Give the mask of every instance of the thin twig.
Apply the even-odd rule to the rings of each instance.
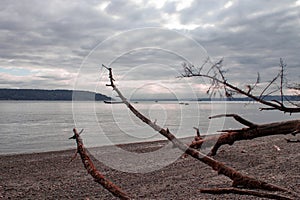
[[[284,68],[286,67],[286,63],[285,65],[282,58],[280,58],[280,69],[281,67],[280,74],[280,88],[281,102],[282,106],[283,104],[284,96],[283,91],[284,75]]]
[[[214,90],[220,88],[220,84],[223,85],[224,91],[225,89],[225,95],[230,98],[233,94],[232,92],[227,89],[229,89],[235,91],[235,92],[248,97],[262,104],[269,106],[271,108],[261,108],[261,110],[274,110],[274,109],[285,112],[290,113],[296,113],[300,112],[300,107],[288,107],[279,105],[275,103],[264,100],[262,97],[266,90],[280,77],[285,78],[281,76],[281,72],[266,86],[262,92],[259,97],[253,95],[251,92],[242,90],[236,86],[229,83],[226,79],[224,75],[224,71],[221,69],[221,65],[223,60],[221,59],[220,61],[212,65],[208,71],[208,73],[201,73],[203,72],[196,70],[192,71],[194,70],[189,69],[184,76],[185,77],[202,77],[210,79],[212,82],[211,86],[208,91],[209,93],[212,92],[214,93]],[[281,90],[283,86],[283,82],[281,86],[279,86],[279,90]],[[214,70],[212,75],[210,75],[210,74],[212,70]],[[183,66],[185,71],[186,70],[184,66]],[[219,74],[220,78],[217,77]],[[282,92],[282,96],[283,98],[283,94]]]
[[[262,99],[263,99],[263,96],[266,90],[278,79],[280,74],[279,74],[273,78],[274,79],[269,82],[269,83],[264,89],[261,93],[259,97],[257,98]],[[275,90],[278,91],[278,89]]]
[[[209,119],[224,117],[232,117],[237,121],[246,126],[251,127],[256,127],[257,125],[247,120],[236,114],[219,114],[221,115],[217,115],[209,117]]]

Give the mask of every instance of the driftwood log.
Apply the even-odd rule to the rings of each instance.
[[[100,184],[112,194],[117,197],[124,200],[128,200],[131,198],[117,186],[105,177],[102,173],[98,171],[89,157],[86,150],[85,150],[80,134],[82,131],[79,134],[75,127],[73,130],[74,134],[73,136],[68,139],[75,139],[77,144],[77,151],[73,159],[77,156],[77,152],[80,156],[83,164],[87,171],[94,179],[94,181]]]
[[[280,191],[285,192],[294,193],[285,188],[272,184],[259,180],[253,177],[247,176],[239,172],[232,168],[227,166],[221,162],[218,161],[209,156],[208,156],[193,148],[191,148],[176,138],[175,135],[170,132],[168,128],[165,129],[157,125],[155,121],[153,122],[133,107],[116,86],[113,81],[115,81],[113,77],[112,68],[109,68],[104,65],[101,66],[105,67],[109,72],[109,76],[110,84],[105,85],[111,88],[117,93],[119,97],[125,105],[129,108],[132,113],[142,121],[158,132],[172,142],[174,146],[175,146],[181,150],[185,153],[200,161],[209,166],[214,170],[218,172],[218,174],[223,174],[229,178],[233,181],[232,186],[235,187],[244,188],[259,189],[271,191]]]
[[[275,135],[284,135],[291,134],[295,136],[296,134],[300,133],[300,120],[294,120],[279,122],[263,124],[255,124],[235,114],[226,114],[220,115],[210,117],[210,119],[222,117],[233,117],[234,119],[247,127],[241,129],[233,130],[221,130],[222,134],[217,136],[207,136],[204,138],[196,140],[196,138],[190,145],[191,148],[200,149],[204,142],[213,141],[217,141],[209,154],[210,156],[214,156],[217,152],[220,147],[225,144],[232,145],[237,141],[246,140],[250,140],[255,138],[268,136]]]

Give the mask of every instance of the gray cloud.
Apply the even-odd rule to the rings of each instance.
[[[269,69],[279,64],[279,57],[284,58],[288,64],[289,68],[299,68],[300,58],[294,53],[300,50],[299,35],[298,29],[300,28],[299,7],[295,7],[295,1],[276,2],[264,1],[258,3],[254,1],[234,1],[232,7],[216,12],[214,9],[206,11],[213,13],[204,20],[210,23],[217,24],[212,28],[207,31],[201,27],[195,30],[196,34],[193,34],[201,44],[202,43],[211,55],[219,57],[224,57],[228,65],[227,67],[233,70],[235,74],[240,74],[241,68],[250,69],[254,72],[259,71],[263,71],[267,75]],[[210,33],[212,36],[202,37],[206,33]],[[193,19],[199,19],[203,20],[202,17],[197,17],[193,16]],[[255,76],[256,73],[250,73],[246,75]],[[196,10],[195,7],[190,7],[191,10]],[[293,75],[290,79],[296,79]],[[234,70],[235,67],[239,70]],[[196,13],[192,11],[190,13]]]
[[[93,90],[99,79],[99,67],[102,63],[107,64],[113,61],[118,77],[127,72],[127,80],[135,80],[137,85],[139,80],[170,80],[180,69],[180,63],[186,59],[190,61],[201,60],[206,56],[194,46],[193,42],[168,31],[159,31],[159,35],[153,28],[143,31],[133,31],[126,35],[121,32],[137,28],[152,27],[171,28],[182,34],[192,38],[204,47],[214,61],[224,56],[229,79],[233,82],[248,82],[255,81],[256,73],[260,72],[265,81],[270,80],[276,72],[280,57],[284,58],[288,65],[287,73],[291,82],[297,82],[299,78],[300,26],[299,1],[248,1],[228,0],[216,1],[207,0],[195,1],[179,10],[179,4],[183,4],[189,1],[181,1],[169,0],[160,6],[150,1],[127,1],[123,0],[109,1],[84,0],[72,1],[6,0],[2,0],[0,4],[0,87],[25,88],[72,88],[78,71],[83,61],[79,82],[75,87]],[[23,70],[30,73],[22,77],[18,74],[14,74],[13,69]],[[152,50],[163,45],[164,50],[172,50],[173,54],[168,51]],[[151,51],[143,49],[137,47],[154,47]],[[109,38],[110,44],[104,41],[114,34],[115,38]],[[185,54],[187,58],[175,54],[179,52]],[[102,42],[97,48],[91,54],[91,50]],[[131,48],[132,52],[122,52]],[[168,73],[169,68],[174,70]]]

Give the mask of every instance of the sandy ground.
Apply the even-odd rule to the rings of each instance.
[[[79,157],[69,164],[69,162],[74,153],[74,149],[65,151],[41,153],[17,155],[10,155],[0,156],[0,199],[115,199],[112,195],[92,180],[92,178],[87,174]],[[219,195],[201,194],[198,188],[212,187],[216,188],[230,186],[231,180],[226,177],[219,175],[207,166],[200,162],[189,157],[185,159],[178,159],[170,165],[152,172],[144,173],[131,173],[119,171],[108,167],[99,161],[95,160],[96,167],[115,183],[121,187],[135,199],[261,199],[257,197],[235,195],[233,194]],[[226,145],[222,147],[215,158],[244,173],[277,185],[288,188],[300,194],[300,143],[286,143],[283,136],[273,136],[247,141],[238,142],[231,146]],[[165,142],[152,142],[150,143],[145,143],[122,145],[123,150],[139,153],[153,151],[162,146]],[[107,147],[101,149],[101,152],[114,160],[114,153]],[[274,145],[279,147],[280,151],[277,150]]]

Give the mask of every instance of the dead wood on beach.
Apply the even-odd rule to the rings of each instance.
[[[245,140],[249,140],[260,137],[264,137],[274,135],[284,135],[291,134],[295,136],[296,134],[300,133],[300,120],[292,120],[288,121],[278,122],[263,124],[255,124],[235,114],[225,114],[223,115],[218,115],[210,117],[210,119],[222,117],[233,117],[234,119],[247,127],[241,129],[231,130],[221,130],[222,134],[219,136],[208,136],[204,138],[195,140],[189,145],[191,148],[200,149],[203,143],[210,141],[216,141],[216,142],[211,151],[209,155],[211,156],[215,156],[218,150],[221,146],[226,144],[233,145],[237,141]],[[292,141],[287,141],[290,142]]]
[[[124,104],[129,108],[132,113],[142,121],[158,132],[172,142],[174,146],[175,146],[187,154],[209,166],[214,170],[218,172],[218,174],[222,174],[226,176],[232,180],[232,187],[238,187],[255,189],[259,189],[271,191],[278,191],[292,193],[288,189],[272,184],[266,183],[268,182],[261,181],[253,177],[247,176],[224,164],[216,160],[211,157],[206,155],[195,149],[190,147],[183,143],[179,140],[170,132],[168,128],[163,128],[159,126],[156,122],[149,119],[137,110],[131,105],[116,86],[113,81],[115,81],[113,77],[112,68],[109,68],[103,65],[109,72],[109,77],[110,83],[105,86],[111,87],[118,95]]]
[[[117,197],[121,199],[126,200],[130,199],[130,197],[116,185],[106,178],[102,173],[98,171],[93,163],[89,157],[86,150],[85,150],[80,134],[82,131],[79,134],[76,128],[73,129],[74,135],[68,139],[75,139],[77,144],[77,150],[74,158],[78,153],[80,156],[83,164],[87,171],[94,179],[94,181],[100,184],[112,194]]]

